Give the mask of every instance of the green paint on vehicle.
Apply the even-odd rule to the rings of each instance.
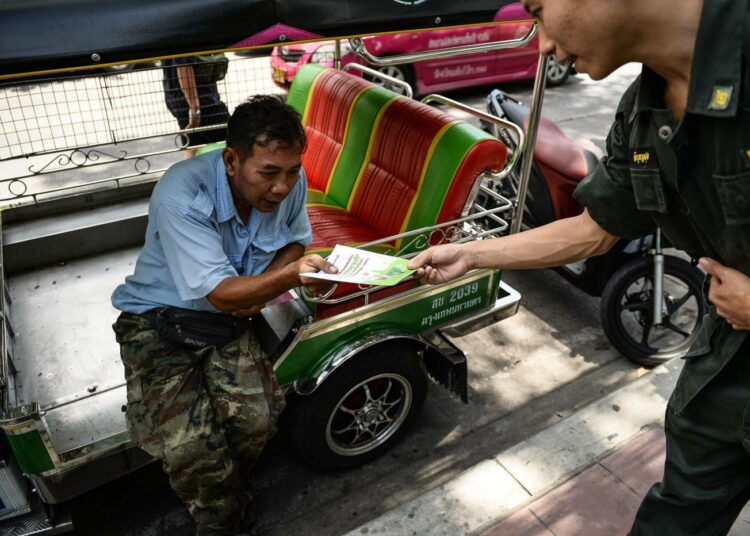
[[[44,444],[38,430],[32,428],[31,430],[17,435],[11,434],[6,434],[16,459],[23,472],[27,474],[39,474],[54,468],[54,465]]]
[[[486,276],[449,286],[443,291],[430,295],[409,295],[401,299],[395,298],[384,301],[380,312],[377,303],[362,308],[359,314],[354,313],[338,323],[332,323],[330,329],[320,329],[320,334],[305,338],[298,343],[276,371],[279,382],[283,385],[299,380],[313,377],[336,354],[366,337],[393,330],[416,336],[423,332],[433,331],[456,320],[487,308],[495,302],[497,291],[495,273],[490,272]],[[323,320],[319,325],[325,325]]]

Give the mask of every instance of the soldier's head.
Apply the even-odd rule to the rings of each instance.
[[[539,24],[539,47],[542,54],[553,56],[561,63],[574,63],[579,72],[587,74],[594,79],[600,79],[605,77],[618,67],[632,60],[629,56],[629,46],[626,42],[625,36],[627,18],[623,19],[623,15],[627,15],[628,7],[632,8],[631,2],[626,0],[522,0],[523,5]]]
[[[298,180],[301,167],[301,157],[306,145],[306,138],[299,114],[275,96],[259,95],[247,100],[236,108],[228,123],[227,146],[223,153],[223,158],[236,203],[245,203],[263,212],[274,211],[293,189]]]
[[[523,5],[539,23],[539,42],[540,52],[546,55],[554,55],[559,62],[575,62],[576,69],[596,80],[603,78],[619,67],[631,61],[639,61],[653,67],[684,59],[676,57],[675,44],[682,44],[683,40],[695,42],[695,35],[687,35],[692,33],[696,15],[699,19],[703,0],[521,0]]]

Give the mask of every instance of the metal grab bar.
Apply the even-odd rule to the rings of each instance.
[[[392,77],[381,72],[366,66],[354,63],[351,63],[344,66],[343,70],[346,71],[353,69],[357,70],[370,75],[374,77],[379,78],[394,85],[400,86],[404,89],[406,97],[413,98],[413,90],[410,84],[402,80]]]
[[[525,155],[520,172],[519,184],[514,217],[511,228],[511,234],[515,234],[521,230],[524,214],[527,192],[533,163],[535,144],[540,120],[546,82],[546,74],[549,63],[549,56],[540,55],[536,75],[531,109],[529,115],[527,129],[528,134],[525,141],[521,137],[518,147],[523,147],[522,151]]]
[[[498,236],[510,228],[509,223],[498,216],[501,213],[510,211],[513,207],[513,202],[492,191],[492,196],[502,204],[489,210],[476,204],[472,207],[480,211],[455,220],[417,229],[356,246],[357,249],[365,249],[377,245],[385,244],[389,245],[405,238],[411,238],[411,242],[401,246],[401,250],[396,252],[395,256],[406,258],[412,258],[431,245],[436,238],[440,239],[437,243],[460,243]],[[383,288],[376,286],[359,286],[360,290],[335,299],[331,297],[339,283],[335,283],[324,293],[316,295],[303,286],[298,289],[299,295],[308,301],[324,304],[336,304],[364,296],[365,305],[369,303],[369,294]],[[483,229],[476,221],[483,218],[492,219],[499,226],[489,229]],[[402,255],[402,252],[415,246],[418,250]],[[414,276],[408,276],[404,281],[411,280]]]
[[[494,177],[498,179],[502,179],[509,175],[515,166],[523,152],[525,136],[523,131],[519,126],[515,124],[451,99],[437,94],[430,94],[423,98],[421,102],[425,103],[436,102],[453,107],[488,122],[513,130],[518,138],[518,144],[516,149],[511,156],[502,170]]]
[[[380,58],[372,55],[367,49],[361,37],[349,39],[349,43],[354,52],[371,64],[380,67],[404,64],[434,59],[446,58],[476,53],[520,47],[529,43],[537,33],[538,27],[535,22],[524,37],[516,39],[487,43],[457,46],[434,50],[391,56]]]

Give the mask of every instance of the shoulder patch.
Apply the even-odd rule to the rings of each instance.
[[[732,86],[715,86],[713,89],[711,100],[708,107],[709,110],[723,111],[728,109],[734,89]]]

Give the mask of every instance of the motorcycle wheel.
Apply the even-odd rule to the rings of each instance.
[[[626,357],[641,365],[652,367],[676,357],[682,357],[692,344],[698,327],[706,311],[706,305],[702,296],[702,273],[683,259],[666,255],[664,259],[664,276],[663,293],[666,312],[661,325],[654,325],[653,310],[653,261],[650,256],[631,261],[616,271],[608,282],[603,292],[600,311],[603,328],[611,344]]]
[[[311,395],[298,397],[291,401],[285,415],[292,442],[303,460],[314,467],[326,470],[336,470],[352,468],[363,464],[381,455],[398,442],[414,421],[425,400],[427,388],[427,376],[422,361],[413,349],[406,346],[389,344],[365,350],[340,367]]]

